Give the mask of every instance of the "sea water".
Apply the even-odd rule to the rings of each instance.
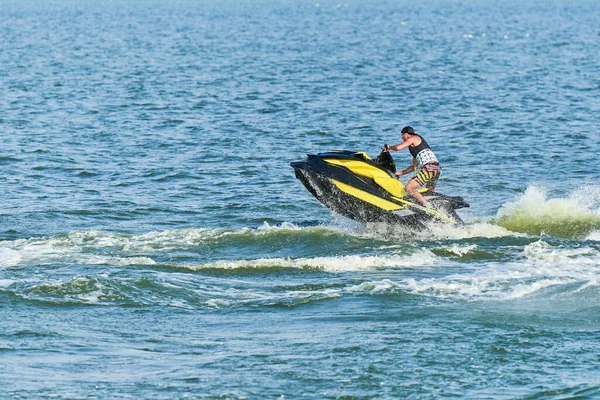
[[[0,398],[269,398],[556,399],[600,397],[600,33],[600,3],[593,1],[354,1],[90,1],[60,0],[0,2]],[[331,213],[306,191],[288,164],[309,154],[334,149],[358,150],[376,156],[384,143],[397,144],[402,126],[411,125],[429,141],[444,169],[437,189],[444,194],[463,196],[472,208],[458,211],[466,223],[459,227],[433,225],[419,234],[391,226],[362,225]],[[399,166],[411,164],[408,151],[393,153]]]

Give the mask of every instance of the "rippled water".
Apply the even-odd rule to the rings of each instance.
[[[245,1],[241,2],[0,1],[0,317],[0,393],[9,398],[504,398],[595,398],[600,396],[600,195],[599,167],[600,5],[593,1],[371,2]],[[361,150],[375,156],[383,143],[397,143],[401,126],[412,125],[431,143],[444,168],[438,187],[441,193],[464,196],[472,208],[460,211],[465,227],[432,226],[420,235],[383,225],[364,226],[332,214],[306,191],[288,164],[309,154],[336,148]],[[408,152],[394,154],[397,164],[410,163]]]

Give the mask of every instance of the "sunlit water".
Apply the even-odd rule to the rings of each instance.
[[[495,398],[595,398],[600,396],[600,134],[600,4],[592,1],[470,2],[311,2],[63,1],[0,2],[0,197],[0,393],[8,398]],[[459,211],[466,224],[460,227],[436,226],[417,234],[392,226],[362,225],[332,214],[307,192],[288,165],[308,154],[336,148],[360,150],[375,156],[384,143],[398,143],[401,126],[413,125],[433,147],[444,168],[438,191],[463,196],[472,208]],[[393,153],[399,166],[411,164],[408,152]]]

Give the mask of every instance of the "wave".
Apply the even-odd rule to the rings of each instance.
[[[0,295],[10,295],[13,300],[44,304],[50,306],[122,306],[133,307],[160,306],[187,309],[225,308],[265,306],[292,306],[341,297],[345,293],[343,289],[326,285],[295,285],[284,287],[278,286],[259,290],[252,285],[234,287],[201,281],[194,281],[173,279],[168,281],[155,277],[147,277],[136,279],[126,279],[102,275],[97,276],[80,276],[63,280],[35,284],[27,283],[13,283],[5,287],[0,287]]]
[[[337,225],[302,227],[289,223],[272,225],[265,223],[257,228],[226,229],[222,228],[204,228],[180,230],[155,231],[142,234],[125,234],[97,231],[75,232],[71,234],[6,241],[0,241],[0,268],[30,265],[44,265],[69,264],[131,266],[176,265],[180,268],[192,270],[212,269],[271,268],[277,267],[284,268],[320,269],[333,272],[375,269],[410,266],[403,257],[412,257],[416,265],[428,264],[435,255],[429,249],[436,251],[438,241],[459,241],[435,254],[448,255],[462,255],[470,252],[469,246],[477,246],[470,242],[464,247],[462,241],[479,238],[500,240],[505,237],[528,237],[489,222],[478,222],[456,227],[432,225],[427,232],[410,233],[399,228],[370,225],[363,227]],[[597,240],[597,230],[588,234],[588,241]],[[194,260],[199,258],[209,259],[202,264]],[[398,253],[389,255],[389,250]],[[413,250],[424,249],[419,253]]]
[[[133,265],[153,265],[157,263],[149,257],[141,256],[113,255],[96,254],[89,252],[89,247],[77,245],[76,241],[66,240],[60,237],[51,237],[49,238],[34,238],[25,240],[9,241],[0,242],[0,268],[7,268],[26,264],[45,265],[60,264],[65,262],[92,265],[116,265],[120,266]],[[97,250],[102,247],[96,247]]]
[[[97,278],[77,277],[63,282],[47,283],[32,286],[25,291],[24,295],[30,299],[37,298],[44,298],[48,301],[51,297],[55,302],[64,303],[100,303],[101,299],[110,298],[114,301],[125,300],[124,296],[114,295],[115,292],[108,289]]]
[[[105,264],[114,262],[118,264],[152,264],[156,262],[149,256],[143,257],[139,254],[156,255],[166,255],[180,251],[189,251],[198,253],[223,251],[231,253],[235,249],[257,247],[257,253],[271,253],[273,248],[294,245],[307,248],[307,252],[322,248],[325,242],[334,247],[359,249],[388,241],[383,235],[377,236],[379,232],[336,226],[322,226],[302,227],[289,223],[274,226],[266,223],[256,228],[203,228],[178,230],[155,231],[142,234],[124,234],[100,231],[75,232],[64,235],[13,240],[0,241],[0,268],[29,263],[53,263],[72,256],[77,256],[76,261],[87,264]]]
[[[431,265],[435,263],[438,257],[429,250],[423,249],[411,254],[391,254],[370,256],[366,255],[355,255],[324,257],[302,258],[267,258],[252,260],[219,261],[212,263],[193,265],[186,265],[184,268],[195,271],[213,269],[221,270],[244,269],[260,269],[283,268],[308,269],[322,270],[329,272],[338,272],[361,271],[394,268],[421,267]]]
[[[578,190],[566,198],[549,199],[544,190],[531,185],[520,197],[503,205],[495,216],[486,221],[475,221],[462,226],[431,225],[427,231],[417,233],[398,227],[374,224],[363,225],[335,224],[303,227],[285,222],[279,225],[264,224],[255,228],[201,228],[178,230],[154,231],[141,234],[124,234],[100,231],[75,232],[63,235],[4,241],[0,241],[0,268],[31,264],[54,264],[67,260],[85,264],[142,265],[165,264],[173,254],[189,253],[192,258],[198,255],[203,255],[213,259],[212,265],[244,265],[254,267],[261,262],[248,260],[265,260],[265,254],[276,261],[262,261],[263,265],[278,263],[285,266],[304,262],[304,267],[322,268],[326,270],[340,270],[334,263],[315,257],[315,261],[290,261],[310,258],[309,256],[328,256],[333,252],[347,257],[372,252],[376,256],[378,247],[400,242],[407,246],[429,246],[439,240],[463,240],[479,238],[497,239],[509,237],[549,236],[600,242],[600,187],[592,186]],[[218,261],[224,258],[219,253],[237,253],[246,260],[236,261]],[[369,261],[361,264],[378,266],[377,262]]]
[[[350,270],[375,269],[393,265],[405,265],[403,260],[379,254],[382,249],[403,249],[404,254],[418,247],[429,246],[437,240],[461,240],[471,238],[499,238],[516,235],[506,229],[487,223],[477,223],[462,227],[432,226],[430,231],[419,233],[409,232],[396,227],[370,225],[365,227],[338,225],[301,227],[290,223],[271,225],[266,222],[257,228],[226,229],[222,228],[203,228],[179,230],[155,231],[142,234],[125,234],[97,231],[75,232],[63,235],[4,241],[0,241],[0,268],[8,268],[20,265],[52,265],[61,263],[91,265],[158,265],[171,264],[174,256],[188,262],[196,258],[208,258],[214,261],[184,267],[191,269],[222,268],[269,268],[277,265],[284,268],[312,268],[333,271],[343,271],[342,263]],[[224,260],[227,254],[239,255],[237,260]],[[282,256],[277,253],[288,253]]]
[[[489,263],[483,268],[441,277],[424,278],[420,279],[412,278],[395,282],[385,281],[383,286],[372,282],[375,291],[382,288],[403,290],[409,293],[436,297],[469,300],[513,300],[541,293],[554,286],[560,292],[577,293],[594,287],[597,293],[596,297],[600,302],[600,251],[591,247],[573,248],[554,247],[541,239],[526,246],[523,251],[521,260],[511,262]]]
[[[215,308],[249,306],[292,306],[348,296],[413,296],[455,301],[479,302],[496,301],[532,301],[539,307],[560,307],[567,303],[573,309],[600,305],[600,249],[594,245],[569,248],[567,244],[553,245],[541,239],[528,244],[509,261],[485,259],[483,263],[473,262],[476,254],[483,251],[476,243],[439,243],[433,249],[413,248],[408,252],[400,245],[390,244],[382,247],[379,255],[355,255],[320,257],[278,258],[266,258],[251,260],[225,260],[196,264],[160,264],[150,272],[146,270],[126,270],[86,269],[88,275],[66,276],[63,269],[59,277],[53,272],[20,278],[16,276],[0,280],[0,293],[25,300],[56,305],[116,305],[141,306],[156,305],[185,308]],[[231,271],[261,270],[268,273],[283,269],[306,270],[310,275],[286,274],[283,279],[249,280],[232,278]],[[325,279],[321,273],[336,274]]]
[[[342,230],[330,229],[322,227],[301,227],[287,223],[275,227],[266,223],[257,228],[228,229],[224,228],[205,228],[151,232],[143,234],[126,234],[98,231],[75,232],[64,235],[0,241],[0,268],[5,268],[29,264],[44,265],[64,262],[86,264],[145,265],[157,264],[156,258],[166,260],[173,254],[187,252],[196,255],[215,253],[231,253],[240,248],[248,249],[254,247],[257,254],[272,252],[272,248],[281,248],[292,240],[299,246],[318,248],[325,242],[346,241],[349,233]]]
[[[502,206],[497,215],[494,222],[498,225],[514,232],[525,233],[531,235],[547,235],[564,238],[581,239],[588,237],[594,237],[594,232],[600,230],[600,187],[596,186],[585,187],[575,191],[569,197],[563,198],[548,199],[546,190],[531,185],[519,198]]]

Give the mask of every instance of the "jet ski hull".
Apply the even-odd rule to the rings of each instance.
[[[319,155],[309,155],[307,161],[295,162],[291,163],[297,177],[312,195],[334,212],[362,223],[378,222],[392,224],[397,224],[413,228],[422,229],[426,227],[429,222],[436,220],[456,224],[462,224],[460,217],[456,214],[455,209],[469,206],[461,198],[423,191],[424,197],[434,206],[437,211],[427,210],[406,194],[399,181],[394,183],[401,185],[401,190],[395,195],[385,190],[380,186],[386,186],[381,183],[387,179],[396,180],[389,171],[382,172],[371,160],[350,160],[352,164],[341,163],[336,158],[337,153],[323,153]],[[344,151],[339,153],[343,159],[349,160],[347,155],[358,154],[353,152]],[[351,165],[360,170],[358,174],[343,165]],[[375,181],[368,177],[375,176]],[[331,159],[326,156],[334,154]],[[359,165],[362,161],[366,165]]]

